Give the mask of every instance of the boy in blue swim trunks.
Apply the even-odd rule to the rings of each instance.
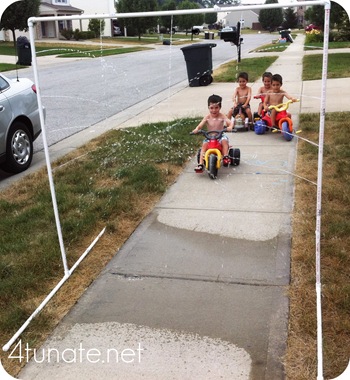
[[[222,131],[226,125],[228,131],[232,131],[233,127],[233,123],[225,114],[221,113],[222,99],[219,95],[211,95],[208,99],[208,104],[209,114],[205,116],[195,129],[191,132],[196,133],[200,130],[206,125],[208,131]],[[202,146],[198,165],[195,169],[196,173],[203,171],[204,167],[204,155],[208,147],[208,141],[209,140],[205,139]],[[228,151],[229,153],[229,144],[228,137],[223,133],[221,140],[222,147],[224,158],[224,163],[225,161],[229,162]]]

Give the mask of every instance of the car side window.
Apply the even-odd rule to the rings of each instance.
[[[0,77],[0,91],[3,91],[9,87],[9,84],[4,78]]]

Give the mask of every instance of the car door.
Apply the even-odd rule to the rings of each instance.
[[[12,110],[9,102],[6,96],[6,92],[10,87],[9,83],[2,77],[0,75],[0,156],[3,156],[6,152],[6,138],[8,129],[12,119]]]

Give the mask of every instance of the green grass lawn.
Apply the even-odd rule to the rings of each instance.
[[[151,48],[137,46],[131,47],[126,47],[120,46],[112,47],[107,45],[103,45],[99,46],[94,45],[58,43],[57,44],[38,43],[36,46],[36,53],[38,57],[46,55],[57,55],[61,57],[77,57],[86,56],[88,57],[113,55],[118,54],[128,53],[138,51],[150,49]],[[0,43],[0,55],[5,55],[16,56],[17,52],[12,43],[4,42],[6,43]]]
[[[12,71],[13,70],[20,68],[25,68],[26,66],[17,65],[14,63],[15,64],[0,63],[0,72]],[[14,61],[15,63],[15,60]]]
[[[101,45],[101,47],[97,47],[96,45],[76,44],[58,43],[53,44],[43,43],[38,43],[36,46],[36,53],[37,57],[52,55],[62,58],[70,58],[79,57],[92,58],[136,52],[147,50],[152,49],[144,46],[118,46],[112,47],[108,45]],[[15,64],[17,52],[12,43],[6,42],[0,42],[0,55],[14,56],[14,64],[0,63],[0,72],[3,72],[27,67]]]
[[[73,48],[75,47],[67,48],[57,48],[45,49],[37,48],[37,57],[48,55],[56,55],[61,58],[88,57],[92,58],[106,56],[114,55],[123,54],[141,51],[148,50],[152,48],[134,46],[136,47],[125,47],[117,48],[109,47],[97,48],[91,49],[91,47],[87,48]]]
[[[276,53],[284,51],[290,44],[289,42],[287,43],[273,43],[264,45],[250,52],[258,52],[256,53],[263,52],[276,52]]]
[[[329,49],[349,48],[350,48],[350,41],[346,41],[344,42],[329,42]],[[324,46],[323,42],[312,42],[314,43],[307,44],[305,45],[304,50],[323,50],[323,46]]]
[[[335,53],[333,54],[329,54],[328,59],[328,71],[327,78],[341,78],[350,77],[350,53]],[[303,59],[303,73],[302,80],[316,80],[322,78],[322,70],[323,54],[318,54],[316,55],[305,55]]]
[[[263,57],[254,58],[242,59],[240,63],[236,61],[232,61],[222,65],[216,70],[214,71],[213,76],[215,82],[236,82],[238,73],[244,71],[249,73],[249,82],[254,82],[260,78],[262,73],[279,57],[277,56]]]

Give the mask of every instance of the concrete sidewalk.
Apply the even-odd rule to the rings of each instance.
[[[229,135],[232,145],[241,149],[241,166],[220,169],[217,181],[210,180],[206,174],[196,175],[193,170],[195,164],[193,160],[108,265],[55,330],[43,347],[45,356],[52,349],[57,349],[59,361],[46,358],[43,363],[30,362],[19,375],[22,380],[45,379],[141,379],[145,380],[166,379],[240,379],[275,380],[284,378],[283,359],[287,340],[288,300],[287,293],[290,277],[291,218],[293,209],[295,150],[296,139],[288,143],[278,134],[257,135],[252,132]],[[153,100],[146,111],[119,123],[119,127],[189,116],[201,116],[207,113],[206,99],[214,92],[224,97],[223,110],[228,110],[235,85],[214,83],[207,87],[187,88],[162,101]],[[296,40],[268,70],[283,75],[285,89],[295,96],[303,99],[304,87],[301,78],[303,37],[299,35]],[[290,106],[297,129],[298,113],[303,103]],[[255,94],[260,85],[259,81],[252,86]],[[257,101],[251,108],[257,109]]]

